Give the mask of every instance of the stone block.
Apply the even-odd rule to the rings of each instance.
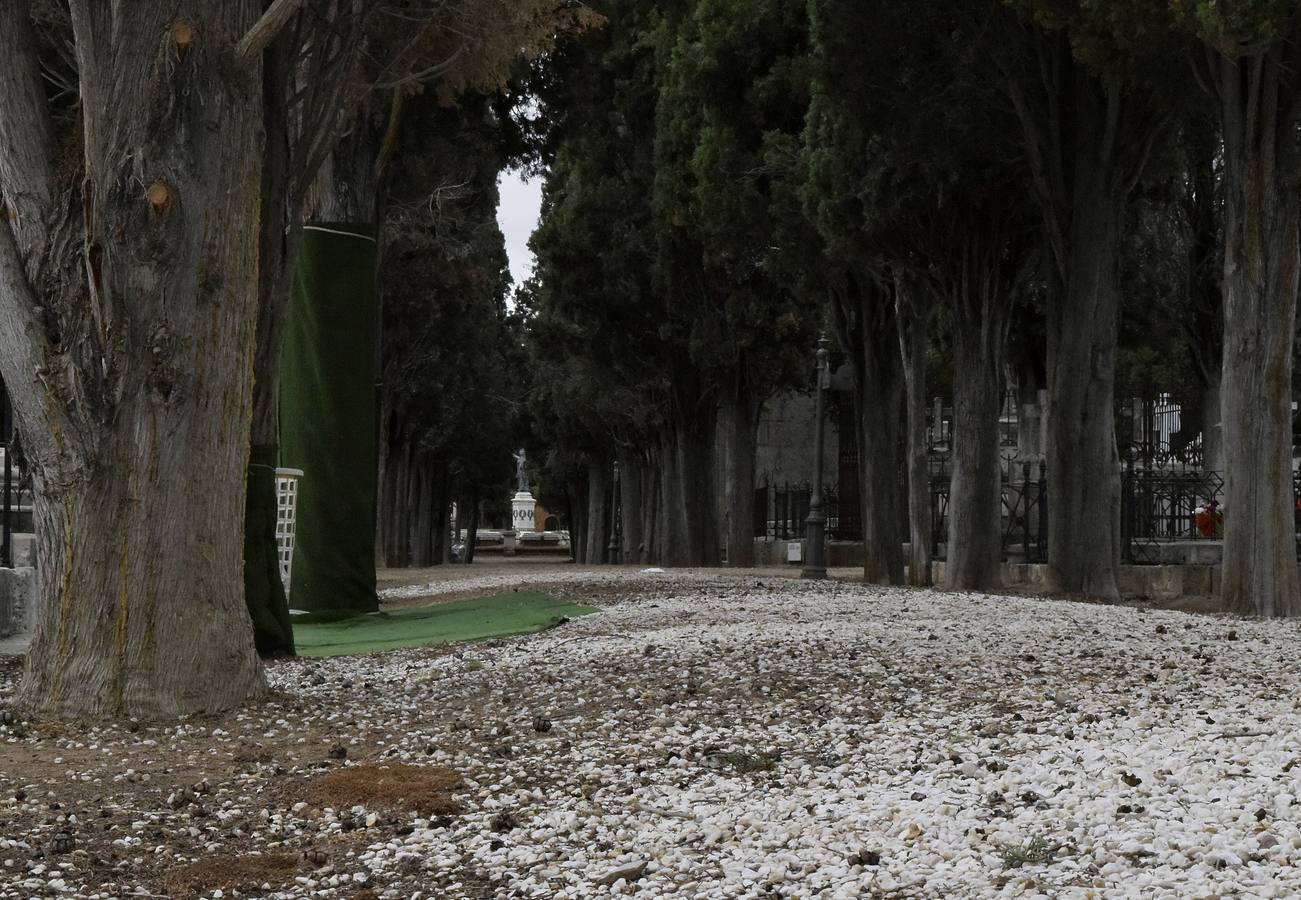
[[[1036,571],[1036,564],[1023,562],[1010,562],[1003,565],[1003,577],[1005,586],[1034,586],[1043,582],[1042,574]]]
[[[19,568],[34,567],[36,562],[36,538],[34,534],[14,532],[11,536],[11,545],[12,563],[14,567]]]
[[[828,543],[826,550],[826,566],[839,568],[844,567],[860,567],[864,565],[864,548],[861,542],[837,541]]]
[[[1159,545],[1159,558],[1161,563],[1175,565],[1218,565],[1222,560],[1223,546],[1221,541],[1209,540],[1200,540],[1196,541],[1176,541]]]
[[[1161,601],[1168,601],[1188,596],[1201,596],[1213,594],[1216,588],[1218,568],[1210,565],[1169,564],[1171,565],[1121,566],[1119,577],[1121,594],[1142,596]]]
[[[37,600],[36,569],[29,567],[12,569],[0,569],[0,638],[29,633],[31,629]]]

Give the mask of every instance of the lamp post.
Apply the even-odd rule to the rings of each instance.
[[[621,563],[621,542],[622,536],[620,474],[618,460],[613,462],[613,486],[611,523],[610,530],[610,539],[607,547],[608,563],[614,565]]]
[[[801,579],[823,579],[827,578],[824,550],[826,516],[823,510],[823,474],[824,392],[829,386],[829,356],[826,337],[821,337],[818,343],[817,358],[817,387],[815,405],[816,415],[814,453],[814,480],[810,501],[809,513],[806,519],[804,566],[801,571]]]

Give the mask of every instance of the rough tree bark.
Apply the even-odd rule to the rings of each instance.
[[[1268,616],[1301,615],[1292,498],[1291,420],[1293,348],[1299,278],[1301,274],[1301,202],[1295,186],[1301,173],[1301,156],[1296,133],[1301,117],[1301,54],[1295,33],[1257,57],[1214,59],[1209,63],[1219,95],[1224,144],[1225,213],[1224,242],[1225,323],[1222,398],[1226,487],[1226,519],[1221,602],[1230,610]]]
[[[896,322],[906,390],[905,419],[907,436],[906,457],[910,549],[906,583],[927,588],[932,584],[932,522],[927,423],[927,394],[926,380],[932,296],[906,269],[898,267],[895,275]]]
[[[233,47],[261,12],[257,0],[181,0],[167,4],[70,2],[80,83],[84,138],[82,187],[51,172],[52,131],[23,8],[7,16],[0,43],[6,65],[0,73],[0,179],[9,213],[0,224],[0,366],[27,444],[35,489],[41,598],[19,701],[29,710],[56,716],[170,716],[226,708],[266,690],[242,591],[244,477],[248,460],[258,275],[258,212],[261,177],[261,70],[258,62],[234,66]],[[69,266],[65,249],[80,244],[85,266]]]

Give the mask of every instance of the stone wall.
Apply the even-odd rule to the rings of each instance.
[[[765,404],[759,420],[756,438],[756,486],[766,484],[803,484],[812,482],[814,473],[813,459],[815,408],[815,399],[811,395],[790,393],[774,397]],[[837,478],[837,465],[839,442],[835,424],[835,417],[830,410],[824,410],[825,421],[823,465],[825,483],[832,486]]]

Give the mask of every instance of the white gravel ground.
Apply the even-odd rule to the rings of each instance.
[[[466,813],[449,821],[412,820],[401,834],[375,822],[375,839],[344,860],[259,897],[345,897],[364,884],[381,897],[770,897],[1293,897],[1301,893],[1301,737],[1296,689],[1301,632],[1297,625],[1022,598],[884,589],[778,578],[616,572],[536,575],[575,600],[594,592],[604,611],[536,636],[479,644],[456,653],[419,651],[276,665],[270,679],[290,699],[233,716],[212,734],[300,727],[294,718],[336,722],[349,756],[452,766],[467,778]],[[251,815],[242,838],[267,849],[294,848],[340,831],[343,814],[305,807],[277,808],[260,785],[231,786]],[[43,896],[59,892],[30,865],[0,871],[0,897]],[[456,584],[457,591],[510,589],[520,577],[499,574]],[[63,872],[64,896],[91,896],[97,889]],[[129,871],[100,897],[129,887]],[[389,685],[359,696],[358,685]]]

